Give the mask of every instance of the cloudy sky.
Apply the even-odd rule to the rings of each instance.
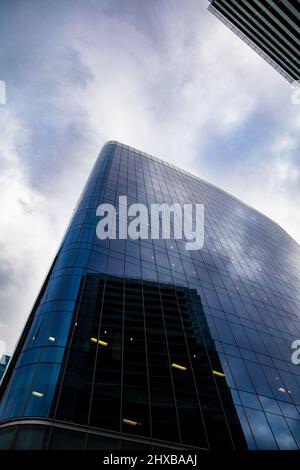
[[[208,0],[0,0],[0,79],[6,82],[7,104],[0,106],[0,338],[5,341],[7,350],[12,351],[62,237],[69,218],[96,157],[105,140],[118,140],[171,162],[228,191],[278,222],[291,235],[300,243],[300,106],[292,103],[292,87],[285,80],[212,15],[207,10]]]

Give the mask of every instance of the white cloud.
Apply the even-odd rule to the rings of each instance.
[[[1,339],[7,343],[7,348],[11,350],[13,342],[20,333],[20,329],[29,313],[34,297],[37,293],[40,286],[41,276],[53,253],[53,237],[49,236],[51,232],[47,202],[41,193],[34,191],[26,180],[26,171],[23,164],[18,157],[18,152],[15,146],[16,141],[19,145],[24,144],[27,138],[26,133],[14,115],[6,108],[0,116],[0,124],[4,130],[3,139],[1,145],[0,201],[1,212],[0,225],[0,246],[1,270],[0,275],[1,281],[0,300],[1,308],[0,323]]]

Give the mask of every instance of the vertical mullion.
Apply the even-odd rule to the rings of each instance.
[[[126,293],[125,288],[125,277],[123,280],[123,302],[122,311],[123,315],[122,322],[122,333],[121,354],[121,371],[120,392],[120,432],[122,432],[123,424],[123,397],[124,375],[124,345],[125,341],[124,341],[125,319],[125,297]]]
[[[98,359],[98,357],[99,345],[97,341],[96,350],[94,364],[92,380],[90,398],[88,413],[87,425],[89,426],[90,425],[91,413],[94,395],[95,379],[97,367]],[[97,339],[99,339],[100,335],[102,318],[104,301],[106,293],[106,281],[107,277],[105,276],[104,278],[102,296],[101,306],[99,314],[99,322],[98,326]],[[98,297],[98,293],[97,291],[97,296],[96,304],[97,306]],[[97,290],[99,289],[99,283],[97,286]]]
[[[183,319],[182,318],[181,310],[176,288],[175,289],[175,296],[180,318],[180,322],[182,327],[184,339],[190,364],[193,381],[195,388],[201,416],[207,444],[208,448],[210,448],[208,435],[207,432],[204,419],[202,407],[197,385],[194,373],[193,366],[190,354],[188,343],[186,336]]]
[[[147,376],[148,398],[149,418],[150,432],[150,436],[152,439],[153,433],[152,419],[151,404],[150,381],[149,370],[148,350],[147,339],[147,330],[146,319],[145,306],[144,291],[144,287],[142,282],[142,296],[143,316],[144,329],[145,349],[146,364]]]
[[[159,291],[159,295],[163,321],[164,329],[168,359],[169,367],[171,367],[171,362],[169,348],[168,339],[165,320],[164,315],[164,311],[163,307],[161,290],[160,285],[158,289]],[[171,370],[170,371],[170,375],[172,386],[175,409],[176,414],[178,431],[180,443],[182,443],[180,425],[178,412],[177,405],[175,390],[173,376]]]

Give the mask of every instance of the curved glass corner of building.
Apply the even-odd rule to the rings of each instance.
[[[0,392],[0,448],[154,449],[158,448],[191,449],[300,449],[300,366],[292,362],[292,342],[300,338],[300,247],[286,232],[268,218],[217,188],[165,162],[112,140],[104,146],[87,182],[55,259],[48,274],[2,382]],[[198,250],[186,250],[185,240],[171,238],[99,239],[96,234],[98,205],[104,203],[118,206],[120,196],[127,195],[128,205],[139,203],[149,208],[153,204],[204,204],[204,247]],[[174,233],[174,219],[170,233]]]

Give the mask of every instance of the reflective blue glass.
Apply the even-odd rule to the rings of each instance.
[[[204,400],[211,387],[216,387],[220,394],[233,400],[249,449],[295,448],[299,443],[300,367],[291,363],[291,343],[300,336],[300,250],[298,244],[274,222],[221,190],[162,161],[119,143],[109,142],[102,150],[76,208],[60,248],[38,297],[1,388],[0,419],[36,415],[48,417],[59,405],[59,392],[70,345],[74,346],[74,363],[66,386],[72,400],[81,396],[80,388],[83,378],[90,393],[77,408],[89,409],[92,394],[96,389],[100,399],[92,404],[103,419],[117,428],[120,424],[120,400],[126,398],[123,409],[138,413],[147,408],[147,393],[142,404],[130,395],[132,376],[143,387],[149,361],[156,365],[153,382],[155,407],[153,421],[159,434],[159,396],[171,405],[165,410],[167,422],[174,423],[174,440],[181,425],[186,437],[195,417],[186,410],[185,419],[178,412],[178,422],[174,420],[176,403],[194,403],[195,397],[182,395],[190,376],[177,376],[172,385],[159,389],[166,381],[163,373],[170,373],[170,364],[163,363],[165,338],[170,334],[169,354],[181,354],[182,360],[189,360],[183,344],[188,344],[191,358],[195,363],[199,401]],[[205,241],[202,250],[187,251],[184,240],[145,239],[141,240],[99,240],[96,235],[96,209],[101,202],[118,203],[119,195],[128,195],[128,204],[144,201],[148,208],[154,203],[205,204]],[[176,333],[168,312],[172,303],[145,296],[146,288],[142,288],[141,300],[126,310],[126,298],[111,293],[105,311],[101,306],[101,294],[88,289],[89,301],[82,301],[86,276],[104,274],[121,279],[151,282],[195,290],[200,300],[204,317],[198,313],[182,335]],[[193,344],[191,329],[204,323],[211,351],[218,354],[218,363],[211,359],[211,374],[202,376],[197,362],[201,337],[199,331]],[[228,435],[233,435],[237,418],[229,406],[214,410],[228,425]],[[143,318],[145,335],[151,339],[150,355],[140,339],[131,346],[130,341]],[[144,358],[141,375],[136,369],[126,373],[126,363],[137,357]],[[111,335],[111,342],[106,346],[97,343],[98,337]],[[212,433],[207,413],[203,418],[205,432]],[[87,424],[88,417],[83,411],[77,421]],[[223,369],[220,376],[213,374],[213,367]],[[162,314],[157,305],[162,307],[164,323],[159,323]],[[179,399],[175,397],[174,387],[178,387]],[[101,369],[107,381],[102,383]],[[182,322],[187,319],[182,311]]]
[[[292,435],[284,418],[280,416],[272,414],[266,413],[267,418],[273,432],[279,448],[283,450],[288,450],[297,449],[296,443]]]
[[[252,410],[254,409],[245,408],[245,412],[249,422],[249,424],[253,434],[255,435],[255,441],[258,449],[271,450],[278,449],[275,439],[265,415],[262,411]]]

